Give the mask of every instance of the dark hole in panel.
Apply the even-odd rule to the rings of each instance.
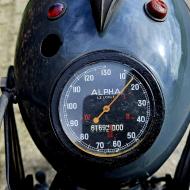
[[[62,42],[58,35],[54,34],[51,34],[47,36],[43,41],[41,47],[41,52],[43,56],[47,57],[51,57],[55,55],[56,55],[56,54],[59,50],[62,45]]]

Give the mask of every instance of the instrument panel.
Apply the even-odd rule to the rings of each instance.
[[[126,57],[125,55],[120,55],[115,59],[105,59],[106,53],[103,60],[91,60],[88,58],[86,63],[83,59],[76,63],[71,64],[71,66],[63,72],[55,88],[55,92],[52,99],[56,99],[56,103],[53,109],[57,114],[55,121],[59,121],[58,128],[55,127],[55,131],[59,139],[67,146],[71,143],[75,147],[77,151],[81,151],[89,156],[105,159],[123,157],[132,157],[136,158],[140,152],[143,152],[149,148],[155,140],[161,128],[161,124],[163,120],[163,113],[164,111],[162,94],[159,86],[156,80],[148,69],[134,59]],[[66,138],[69,142],[64,142]]]

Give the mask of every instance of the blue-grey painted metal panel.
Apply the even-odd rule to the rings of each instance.
[[[150,19],[145,13],[143,8],[146,0],[120,0],[111,19],[104,32],[100,33],[97,31],[90,6],[90,1],[86,0],[75,1],[69,0],[64,1],[67,5],[67,10],[64,16],[55,21],[49,21],[46,16],[47,10],[52,1],[48,0],[31,0],[26,9],[18,41],[17,49],[17,53],[15,61],[17,86],[21,97],[20,106],[24,119],[31,134],[42,152],[56,169],[60,168],[62,164],[61,160],[62,156],[61,149],[54,137],[50,126],[49,115],[49,97],[52,85],[60,71],[74,59],[92,51],[109,49],[123,52],[135,57],[145,64],[152,72],[156,77],[161,87],[165,101],[165,114],[164,123],[161,132],[152,147],[143,155],[135,161],[125,166],[106,173],[107,178],[116,179],[125,181],[129,179],[152,175],[164,162],[169,156],[179,142],[187,128],[189,122],[190,100],[190,37],[190,17],[188,8],[183,0],[166,0],[169,10],[167,18],[164,22],[156,22]],[[44,57],[41,53],[41,44],[43,40],[48,34],[57,34],[63,42],[63,44],[56,55],[50,58]],[[59,156],[60,160],[56,160]]]

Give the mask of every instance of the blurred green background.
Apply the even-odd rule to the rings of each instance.
[[[9,65],[14,65],[14,56],[16,44],[17,36],[23,12],[28,0],[0,0],[0,76],[6,76],[7,69]],[[16,105],[15,109],[19,133],[20,141],[26,174],[35,174],[36,171],[40,170],[44,170],[48,175],[48,182],[50,182],[55,174],[55,172],[42,156],[32,141],[26,129],[19,112],[19,111]],[[186,140],[187,133],[180,144],[172,155],[164,165],[160,169],[156,174],[157,176],[164,175],[165,173],[169,173],[173,174],[175,170],[175,167],[179,159],[181,152]],[[1,128],[0,133],[0,190],[4,190],[6,186],[5,177],[4,147],[3,128]]]

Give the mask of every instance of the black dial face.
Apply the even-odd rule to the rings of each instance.
[[[102,62],[94,63],[84,66],[78,70],[72,75],[64,86],[60,96],[59,105],[59,117],[62,129],[71,142],[77,147],[87,153],[99,157],[114,157],[124,154],[138,146],[144,138],[151,122],[154,111],[154,99],[148,83],[140,73],[126,64],[114,61],[104,61]]]

